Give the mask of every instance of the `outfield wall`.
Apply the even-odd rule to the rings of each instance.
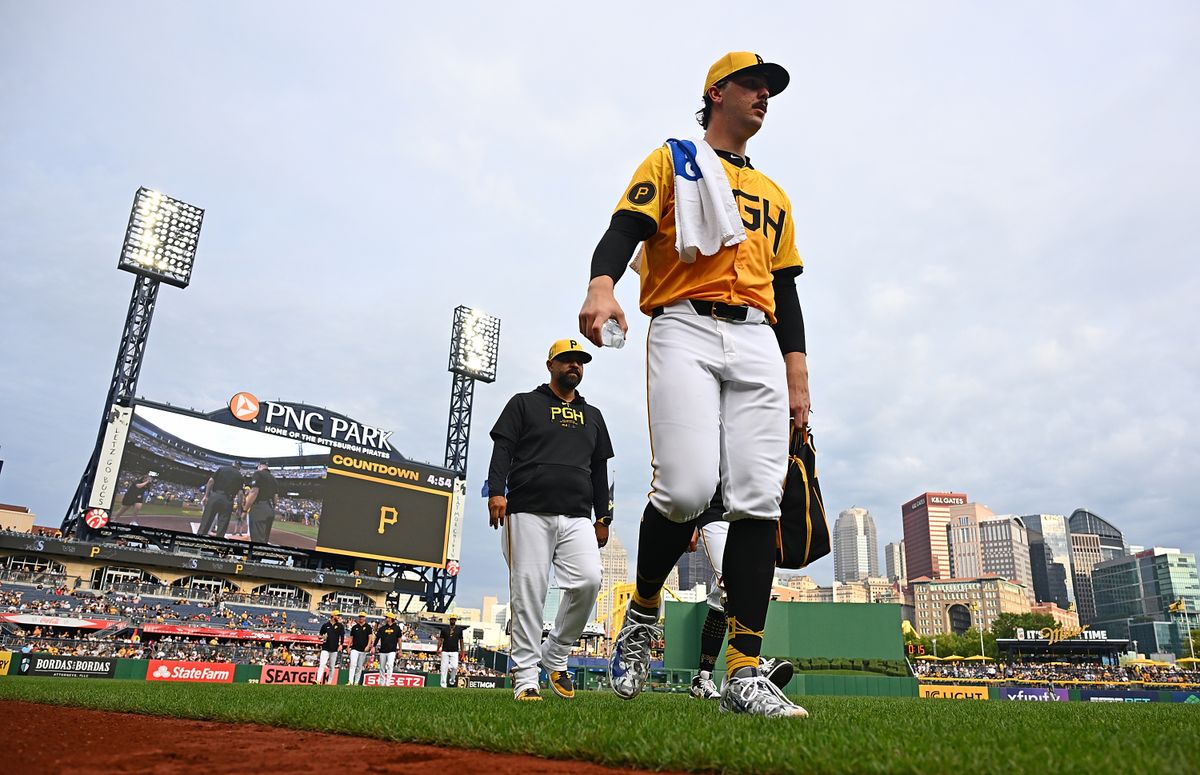
[[[0,651],[0,675],[39,677],[82,677],[145,681],[223,683],[255,683],[279,685],[314,685],[318,668],[301,666],[263,665],[92,657],[62,656],[39,652],[29,654]],[[393,675],[393,687],[440,687],[440,675],[435,673],[396,671]],[[468,677],[470,687],[503,687],[508,685],[507,677]],[[335,673],[333,683],[344,685],[348,683],[349,672],[343,659],[340,667]],[[379,672],[372,671],[365,674],[365,686],[379,685]]]
[[[769,606],[762,653],[766,656],[800,659],[817,657],[868,660],[905,660],[901,620],[901,606],[894,604],[808,603],[772,601]],[[667,669],[695,669],[698,663],[700,634],[707,612],[707,603],[681,603],[672,601],[666,603],[664,633],[666,645],[664,664]],[[723,669],[723,656],[719,666]]]

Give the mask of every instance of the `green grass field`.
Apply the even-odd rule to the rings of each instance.
[[[279,687],[255,685],[162,684],[104,680],[0,677],[0,698],[196,719],[247,722],[404,741],[583,760],[617,766],[737,773],[910,773],[1129,772],[1183,772],[1200,770],[1200,747],[1197,742],[1200,708],[1178,704],[1001,703],[882,698],[810,697],[803,702],[813,716],[805,720],[770,720],[718,714],[716,703],[702,703],[683,696],[648,694],[627,702],[607,693],[585,692],[568,702],[549,695],[542,703],[515,703],[507,690],[382,689],[362,687]]]

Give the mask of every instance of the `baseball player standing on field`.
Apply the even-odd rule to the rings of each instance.
[[[440,659],[440,679],[442,687],[447,688],[454,686],[456,682],[460,662],[463,661],[463,629],[457,625],[457,617],[452,615],[446,628],[439,632],[437,637],[438,643],[437,653]]]
[[[357,621],[350,629],[351,644],[350,657],[350,673],[349,682],[353,685],[358,685],[365,667],[367,659],[374,642],[374,630],[367,621],[365,611],[360,611],[357,617]]]
[[[579,315],[581,333],[599,345],[608,319],[628,328],[613,290],[637,244],[644,241],[639,306],[651,319],[647,335],[647,396],[653,471],[650,498],[640,526],[635,592],[613,650],[610,668],[614,692],[627,699],[641,692],[649,672],[649,644],[662,634],[657,622],[663,582],[684,551],[719,482],[722,487],[729,527],[723,567],[728,621],[727,680],[722,690],[720,710],[772,717],[808,715],[759,672],[759,657],[774,569],[775,539],[788,454],[789,414],[797,426],[807,424],[809,397],[803,321],[794,281],[803,266],[795,245],[793,208],[781,188],[751,165],[745,146],[764,124],[769,99],[788,86],[787,70],[750,52],[731,52],[713,64],[703,85],[703,109],[696,114],[705,131],[703,141],[670,141],[650,154],[637,170],[593,256],[588,293]]]
[[[380,673],[380,686],[391,686],[391,678],[393,673],[396,654],[400,646],[403,630],[395,621],[396,614],[388,610],[385,614],[385,622],[378,627],[375,636],[375,644],[378,652]]]
[[[340,611],[334,610],[331,615],[329,620],[320,627],[319,634],[322,639],[318,670],[318,683],[325,684],[327,675],[332,683],[334,679],[338,661],[338,656],[343,646],[346,629],[340,618]],[[328,666],[329,673],[325,674]]]
[[[724,520],[725,508],[719,487],[710,505],[697,519],[697,525],[691,542],[688,547],[689,552],[702,548],[714,570],[709,586],[707,601],[707,614],[701,632],[699,664],[689,692],[690,696],[699,699],[719,699],[720,695],[713,679],[718,653],[726,634],[727,621],[724,608],[723,558],[730,524]],[[781,690],[785,688],[794,674],[794,667],[788,660],[759,660],[759,671]]]
[[[564,698],[574,697],[574,685],[567,667],[569,651],[582,634],[600,589],[602,569],[599,549],[607,543],[610,519],[607,461],[614,455],[603,415],[576,391],[591,357],[575,339],[562,339],[551,345],[546,364],[551,382],[511,398],[490,433],[494,443],[488,479],[490,525],[495,529],[503,528],[502,548],[510,573],[511,656],[516,700],[540,700],[538,663],[547,670],[552,691]],[[546,640],[542,644],[543,612],[551,567],[562,594],[558,615]]]

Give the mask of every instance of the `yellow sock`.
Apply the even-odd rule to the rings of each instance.
[[[753,656],[744,654],[741,650],[733,645],[734,637],[738,638],[745,646],[745,638],[749,637],[757,640],[760,645],[763,635],[763,631],[755,631],[743,625],[733,616],[728,616],[728,622],[729,642],[726,649],[726,659],[727,675],[733,676],[736,671],[746,667],[757,668],[759,661],[758,655]]]
[[[632,597],[632,601],[635,606],[647,610],[652,610],[657,611],[661,603],[661,591],[652,598],[644,598],[635,591]]]
[[[735,674],[737,670],[747,667],[756,668],[758,664],[758,658],[743,654],[736,648],[731,645],[726,647],[726,653],[727,675],[731,676]]]

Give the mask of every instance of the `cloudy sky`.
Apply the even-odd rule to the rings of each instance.
[[[787,66],[793,77],[748,153],[791,197],[805,271],[798,284],[808,329],[815,429],[827,509],[869,508],[883,543],[900,538],[899,504],[927,490],[955,489],[1001,513],[1065,513],[1084,505],[1119,525],[1131,542],[1200,550],[1200,399],[1200,143],[1200,8],[1193,3],[784,3],[734,6],[696,2],[674,6],[457,3],[443,6],[293,3],[0,4],[0,452],[0,501],[31,506],[43,524],[58,524],[93,445],[133,278],[114,268],[134,191],[144,184],[206,209],[193,283],[186,291],[162,286],[138,391],[146,397],[210,411],[239,391],[326,406],[395,432],[392,441],[411,458],[442,461],[451,379],[445,368],[453,307],[466,303],[503,319],[498,382],[477,387],[468,490],[478,494],[491,449],[486,433],[508,397],[542,382],[547,345],[574,332],[592,251],[638,162],[666,137],[698,134],[692,118],[709,64],[727,50],[750,49]],[[636,283],[628,276],[617,288],[633,327],[625,350],[597,353],[580,390],[604,410],[615,437],[618,533],[632,547],[649,480],[642,356],[646,319],[636,314]],[[507,582],[482,498],[468,503],[459,604],[471,606]],[[828,558],[811,569],[826,584],[833,571]]]

